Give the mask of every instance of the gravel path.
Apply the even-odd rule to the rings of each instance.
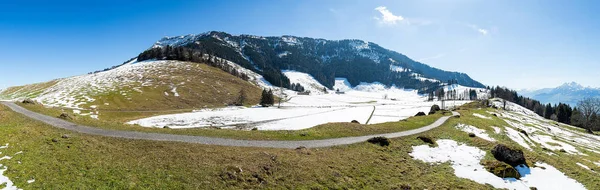
[[[326,147],[351,144],[363,142],[373,137],[383,136],[389,138],[394,138],[412,135],[424,132],[432,129],[438,127],[448,120],[452,116],[444,116],[431,124],[417,129],[400,132],[354,137],[348,137],[331,139],[298,141],[275,141],[253,140],[242,140],[218,138],[211,137],[195,136],[179,135],[155,133],[150,133],[130,131],[124,131],[103,129],[79,125],[60,119],[33,112],[19,106],[11,102],[1,102],[10,108],[14,111],[22,114],[33,119],[41,121],[55,127],[86,134],[122,138],[161,141],[168,141],[192,143],[227,146],[252,147],[285,148],[293,149],[302,146],[309,148]],[[453,115],[460,115],[456,112],[453,112]]]

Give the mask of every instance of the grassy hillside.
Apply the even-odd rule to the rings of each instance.
[[[55,80],[54,80],[46,82],[27,85],[21,86],[10,87],[0,92],[0,100],[9,100],[21,98],[33,98],[37,97],[41,94],[48,88],[55,85],[56,84],[61,80],[59,79]]]
[[[247,96],[245,104],[250,105],[257,104],[260,97],[261,89],[252,83],[240,79],[218,69],[204,64],[175,61],[149,61],[126,65],[108,71],[74,77],[38,84],[10,88],[0,94],[0,96],[7,99],[22,98],[34,98],[48,106],[67,107],[79,109],[88,109],[118,111],[158,111],[186,109],[184,110],[212,107],[221,107],[235,102],[243,89]]]
[[[400,189],[410,187],[414,189],[493,189],[493,187],[455,176],[450,163],[430,164],[413,159],[410,154],[414,146],[426,144],[415,137],[422,135],[431,137],[435,140],[450,139],[485,150],[486,154],[481,163],[494,159],[489,151],[498,142],[515,147],[520,146],[504,135],[493,133],[493,126],[509,126],[504,120],[493,116],[488,111],[496,111],[492,109],[460,108],[461,118],[453,118],[440,127],[425,133],[391,140],[390,146],[385,147],[367,143],[328,148],[291,150],[281,149],[225,147],[180,143],[131,140],[84,135],[54,128],[32,120],[10,111],[4,105],[0,107],[0,144],[10,143],[2,154],[14,157],[0,162],[9,168],[5,173],[19,188],[30,189],[127,189],[131,188],[148,189],[337,189]],[[578,156],[556,151],[554,156],[547,154],[539,145],[531,150],[524,150],[528,163],[541,161],[552,165],[567,175],[583,184],[590,190],[600,186],[597,173],[583,168],[575,164],[580,162],[596,169],[590,162],[600,162],[600,155],[593,152],[585,152],[588,156]],[[477,137],[472,138],[455,127],[459,123],[476,126],[487,131],[497,142],[490,142]],[[481,114],[492,119],[485,119],[474,116],[473,113]],[[35,179],[32,184],[25,181]],[[60,138],[66,134],[70,138]]]

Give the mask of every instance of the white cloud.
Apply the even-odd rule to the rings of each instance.
[[[392,25],[396,25],[397,23],[402,21],[405,20],[404,17],[397,15],[395,15],[385,7],[383,6],[381,6],[374,9],[378,11],[381,13],[381,18],[379,17],[375,17],[375,19],[379,21],[381,24]]]
[[[467,24],[467,26],[480,33],[483,35],[486,35],[490,32],[486,29],[481,28],[476,25],[471,24]]]

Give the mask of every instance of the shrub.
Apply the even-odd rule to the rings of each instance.
[[[374,137],[367,140],[367,142],[374,144],[379,144],[381,146],[389,146],[390,142],[388,138],[384,137]]]
[[[419,112],[414,116],[424,116],[427,115],[423,112]]]
[[[35,104],[37,103],[33,100],[29,98],[28,98],[24,100],[23,99],[22,103],[27,104]]]
[[[419,139],[424,142],[427,143],[431,144],[435,144],[434,140],[430,137],[424,136],[418,136],[417,139]]]
[[[429,112],[429,115],[434,114],[438,111],[439,111],[441,110],[439,106],[434,104],[434,106],[433,104]]]

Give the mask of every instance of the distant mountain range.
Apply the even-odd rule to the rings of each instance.
[[[172,37],[166,37],[158,41],[150,48],[138,56],[139,61],[151,59],[164,60],[175,60],[190,61],[194,54],[209,55],[218,57],[228,60],[262,75],[267,81],[276,86],[289,87],[289,80],[280,71],[285,70],[293,70],[309,74],[326,87],[331,88],[334,84],[336,77],[344,77],[354,86],[364,82],[379,82],[388,86],[416,89],[425,91],[437,88],[442,83],[452,80],[460,85],[472,87],[484,87],[484,85],[474,80],[464,73],[444,71],[413,60],[402,54],[384,48],[374,43],[360,40],[330,40],[290,36],[267,37],[248,35],[233,35],[226,33],[214,31],[200,34]]]
[[[559,102],[566,103],[572,106],[576,106],[577,102],[582,99],[586,97],[600,97],[600,88],[585,87],[575,82],[565,83],[562,85],[555,88],[547,88],[536,90],[520,90],[518,93],[524,96],[532,98],[538,100],[543,103],[559,104]]]

